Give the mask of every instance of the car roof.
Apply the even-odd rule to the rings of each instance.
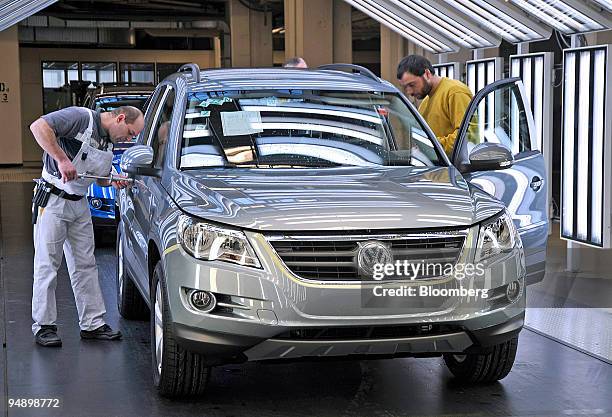
[[[181,77],[187,81],[189,90],[193,92],[202,92],[228,90],[296,89],[311,90],[378,91],[385,92],[398,92],[389,82],[380,79],[376,80],[365,75],[348,73],[344,71],[331,70],[281,68],[249,68],[247,69],[217,69],[200,71],[201,82],[196,83],[190,73],[183,72],[171,75],[168,79],[175,79]]]

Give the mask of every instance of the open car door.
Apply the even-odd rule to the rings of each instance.
[[[467,181],[505,203],[521,237],[525,251],[527,272],[527,284],[541,281],[544,275],[546,248],[548,233],[548,199],[545,181],[548,181],[543,156],[537,148],[537,141],[533,119],[522,83],[517,77],[498,81],[480,90],[471,101],[461,126],[451,159],[453,163],[463,174]],[[514,158],[514,164],[504,169],[485,170],[473,166],[470,162],[470,153],[481,143],[498,143],[510,150]]]

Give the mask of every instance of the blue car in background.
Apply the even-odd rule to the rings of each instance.
[[[144,112],[151,94],[154,90],[154,86],[138,84],[101,84],[97,88],[90,90],[84,101],[84,106],[93,110],[105,112],[121,106],[128,105],[138,107]],[[93,182],[88,191],[87,197],[94,227],[98,228],[107,227],[116,228],[117,209],[115,203],[115,190],[112,186],[102,187]],[[113,166],[117,172],[122,173],[119,164],[124,151],[134,144],[135,137],[132,141],[115,144],[114,151]]]

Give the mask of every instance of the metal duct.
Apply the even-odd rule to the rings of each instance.
[[[19,27],[19,42],[28,43],[38,42],[49,43],[92,44],[100,44],[133,47],[135,43],[134,31],[130,29],[72,28],[44,27]]]

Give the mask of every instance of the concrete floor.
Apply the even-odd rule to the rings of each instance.
[[[97,250],[100,278],[107,306],[107,321],[125,334],[121,342],[85,342],[80,340],[76,311],[65,266],[60,271],[57,290],[59,331],[65,345],[60,349],[40,348],[32,341],[30,312],[33,254],[29,208],[32,184],[0,184],[0,234],[1,244],[0,333],[4,342],[0,367],[0,414],[14,416],[276,416],[563,416],[612,416],[612,367],[608,364],[528,330],[521,332],[518,355],[513,371],[506,379],[493,385],[464,387],[454,382],[441,359],[408,359],[277,364],[250,364],[217,368],[213,371],[208,392],[203,398],[175,401],[158,398],[152,387],[149,342],[149,322],[127,322],[118,316],[115,300],[114,251],[112,243]],[[60,402],[59,408],[45,409],[8,408],[8,398],[57,398]]]

